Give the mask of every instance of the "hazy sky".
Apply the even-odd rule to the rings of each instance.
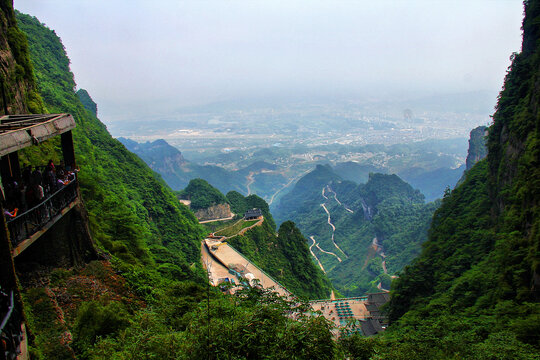
[[[87,89],[98,105],[101,119],[106,122],[129,118],[131,111],[166,113],[182,106],[225,100],[287,96],[347,97],[418,92],[437,93],[500,89],[511,53],[520,49],[523,5],[519,0],[395,0],[346,1],[286,0],[190,0],[15,0],[15,8],[36,17],[55,31],[62,39],[70,58],[78,87]]]

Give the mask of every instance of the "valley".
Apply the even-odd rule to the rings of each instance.
[[[146,54],[133,47],[137,31],[146,36],[145,52],[153,54],[146,79],[139,82],[151,90],[153,68],[166,68],[170,74],[159,85],[177,98],[213,90],[202,81],[185,93],[170,91],[166,84],[182,84],[189,77],[189,62],[199,62],[200,70],[192,73],[200,80],[213,75],[194,47],[199,43],[210,51],[216,45],[205,37],[219,40],[216,21],[227,35],[235,35],[225,42],[231,54],[246,50],[242,44],[273,45],[268,54],[256,52],[267,67],[288,43],[299,56],[305,29],[330,38],[341,30],[358,30],[360,11],[336,23],[335,14],[361,3],[313,4],[284,18],[289,3],[280,3],[276,12],[257,8],[265,4],[181,3],[168,31],[176,36],[173,44],[155,35],[158,23],[170,14],[158,5],[122,4],[121,29],[104,27],[118,5],[92,2],[82,13],[89,19],[99,12],[99,23],[70,25],[68,34],[90,24],[93,34],[107,28],[107,37],[100,36],[98,44],[111,37],[117,45],[101,52],[89,37],[63,44],[58,34],[41,19],[15,11],[11,0],[0,0],[1,205],[4,225],[0,231],[0,359],[537,359],[540,347],[540,0],[525,0],[521,51],[513,53],[499,97],[490,90],[417,97],[411,81],[400,98],[328,88],[327,95],[299,94],[275,102],[264,82],[243,90],[258,95],[240,102],[234,101],[234,85],[224,91],[226,100],[214,104],[178,107],[167,114],[159,107],[164,103],[142,101],[139,107],[155,114],[150,118],[145,111],[126,113],[124,119],[106,125],[98,118],[98,106],[70,69],[80,69],[81,63],[70,61],[65,48],[82,44],[88,58],[98,52],[106,67],[118,73],[105,79],[112,96],[123,73],[138,75],[133,68]],[[475,3],[482,15],[471,26],[460,29],[475,9],[461,8],[455,18],[446,4],[437,19],[437,5],[429,4],[431,28],[415,24],[425,37],[446,26],[436,20],[449,19],[452,37],[462,34],[470,42],[486,19],[508,2]],[[385,11],[375,19],[385,28],[387,18],[396,21],[403,32],[391,36],[399,41],[407,40],[408,17],[414,2],[396,10],[378,4]],[[430,65],[448,65],[415,51],[414,60],[420,60],[419,74],[427,77],[430,70],[442,76],[426,85],[430,89],[443,89],[442,73]],[[306,74],[283,69],[288,76],[304,86],[322,90],[323,79],[310,78],[331,68],[307,69]],[[171,51],[182,45],[186,58],[167,68],[168,56],[151,50],[162,41]],[[266,18],[288,20],[268,39],[256,31]],[[440,37],[428,43],[430,57],[453,44]],[[334,77],[332,83],[351,75],[362,67],[361,62]],[[265,71],[268,83],[285,88],[273,71]],[[466,74],[452,89],[466,89],[464,84],[477,80]],[[340,57],[339,49],[327,48],[329,64]],[[239,17],[232,21],[229,13],[241,10],[242,17],[250,18],[249,28]],[[118,62],[112,56],[117,47],[127,56]],[[81,21],[76,15],[60,12],[62,19]],[[247,80],[247,73],[231,71],[231,77]],[[487,65],[484,58],[461,70]],[[486,27],[494,44],[504,41]],[[320,47],[321,36],[313,37],[313,50]],[[425,3],[415,7],[425,20]],[[467,64],[478,55],[469,47]],[[202,24],[205,35],[190,31]],[[77,174],[65,183],[66,170]],[[361,42],[347,41],[351,50]]]

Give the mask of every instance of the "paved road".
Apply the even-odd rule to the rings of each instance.
[[[320,247],[319,243],[317,243],[316,246],[321,252],[331,255],[335,256],[339,262],[342,262],[341,258],[335,254],[335,253],[324,250]]]
[[[328,218],[328,223],[332,228],[332,236],[331,238],[332,242],[337,249],[347,258],[348,257],[344,251],[338,246],[334,239],[335,231],[336,229],[334,225],[331,221],[331,217],[329,212],[324,203],[319,205],[321,205],[321,206],[327,214]]]
[[[312,255],[316,260],[318,264],[322,271],[326,274],[326,272],[322,264],[318,258],[312,250],[313,246],[316,245],[316,240],[315,242],[314,236],[310,236],[310,238],[313,242],[309,248],[310,251]]]
[[[217,286],[219,283],[219,279],[228,278],[230,279],[233,278],[237,284],[239,279],[234,275],[230,274],[228,268],[224,266],[213,258],[208,251],[203,240],[201,244],[201,255],[203,266],[207,270],[210,282],[213,286]]]

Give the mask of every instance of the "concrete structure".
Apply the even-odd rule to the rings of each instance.
[[[237,279],[237,283],[241,282],[241,278],[246,276],[246,274],[253,274],[248,277],[247,281],[251,283],[255,280],[264,288],[273,288],[279,295],[288,297],[292,295],[287,289],[258,267],[227,243],[208,238],[203,241],[203,246],[207,246],[205,250],[212,258],[212,262],[208,262],[216,269],[220,267],[215,265],[218,263],[230,273],[235,275],[235,279]],[[220,270],[208,271],[213,285],[219,280]]]
[[[338,335],[340,329],[344,329],[348,326],[352,329],[361,330],[364,336],[370,336],[375,334],[384,330],[387,322],[386,318],[380,311],[380,307],[389,300],[389,294],[385,292],[381,292],[360,297],[356,297],[336,299],[315,300],[309,303],[315,311],[320,311],[324,317],[335,324],[334,335]]]
[[[3,297],[0,323],[1,327],[0,332],[7,334],[14,340],[8,343],[9,357],[18,354],[24,357],[24,341],[26,337],[21,298],[15,268],[15,259],[42,237],[51,238],[50,230],[76,206],[80,203],[80,199],[77,181],[73,179],[70,184],[50,193],[31,208],[22,210],[14,217],[6,215],[7,203],[17,197],[6,198],[6,187],[13,191],[14,184],[23,184],[18,152],[24,148],[36,146],[54,137],[59,136],[65,166],[75,169],[76,165],[71,131],[75,128],[75,121],[70,114],[55,114],[53,115],[6,115],[0,117],[0,209],[3,213],[0,217],[0,297]],[[54,247],[49,252],[39,249],[27,257],[29,262],[41,258],[46,259],[58,255]],[[76,220],[63,223],[66,233],[74,232]],[[41,166],[46,164],[31,164],[35,166]],[[75,237],[81,237],[82,230]],[[12,191],[10,195],[19,193]],[[89,234],[85,233],[89,240]]]
[[[263,215],[261,210],[256,208],[254,208],[246,211],[244,215],[244,220],[253,220],[260,219]]]

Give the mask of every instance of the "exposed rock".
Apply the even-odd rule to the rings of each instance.
[[[483,126],[479,126],[471,131],[470,134],[468,154],[466,161],[466,170],[470,170],[477,162],[483,159],[487,156],[486,137],[488,135],[488,131],[487,127]]]
[[[216,219],[226,218],[234,216],[234,215],[231,211],[229,204],[217,204],[205,209],[200,209],[196,211],[195,215],[199,221],[211,220]]]

